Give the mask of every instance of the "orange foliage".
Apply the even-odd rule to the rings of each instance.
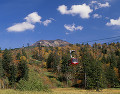
[[[119,76],[118,68],[114,68],[115,73],[118,78]]]
[[[82,82],[82,80],[77,80],[77,84],[81,84]]]

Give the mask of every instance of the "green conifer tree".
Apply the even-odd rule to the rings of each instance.
[[[87,89],[96,89],[98,92],[100,88],[102,88],[106,87],[106,81],[103,69],[102,68],[102,63],[98,60],[93,58],[91,54],[90,55],[87,51],[83,54],[82,59],[82,60],[84,67],[84,75],[85,73],[84,80],[83,79],[86,90]]]
[[[20,60],[21,54],[19,53],[17,53],[16,58],[18,60]]]
[[[13,87],[14,87],[14,86],[16,79],[16,67],[12,62],[12,58],[10,50],[5,49],[3,55],[2,62],[3,68],[5,72],[6,75],[4,76],[8,77],[9,83],[10,86]]]
[[[18,65],[18,74],[19,74],[17,78],[17,82],[19,82],[20,79],[28,80],[28,76],[29,68],[28,68],[26,60],[21,60]]]
[[[2,60],[0,57],[0,80],[2,78],[4,74],[3,71]]]
[[[106,76],[108,83],[108,87],[116,87],[114,86],[118,85],[118,79],[116,75],[115,76],[115,72],[113,68],[114,67],[109,66],[106,70]]]
[[[51,52],[48,57],[47,62],[47,68],[52,68],[52,65],[54,61],[54,57],[53,52]]]
[[[10,65],[9,70],[9,74],[8,81],[9,79],[9,84],[13,89],[16,81],[16,76],[17,70],[15,65]]]
[[[2,57],[2,62],[3,68],[6,73],[7,74],[9,74],[10,71],[9,71],[11,63],[12,63],[12,58],[11,54],[9,50],[5,49]],[[7,76],[8,75],[6,75],[6,76]]]
[[[25,49],[22,49],[22,56],[25,56],[27,59],[27,53],[26,55]]]
[[[0,54],[2,51],[0,47],[0,49]]]
[[[55,72],[57,72],[57,67],[60,63],[60,57],[61,56],[57,55],[57,53],[54,53],[53,61],[53,65],[52,65],[54,73]]]

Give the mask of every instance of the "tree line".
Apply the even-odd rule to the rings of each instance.
[[[4,49],[6,50],[2,51],[0,49],[0,55],[1,53],[0,60],[0,88],[4,88],[2,89],[9,88],[15,88],[17,82],[18,84],[21,79],[27,80],[28,78],[28,71],[27,60],[26,62],[27,58],[26,54],[24,50],[24,48],[21,53],[16,53],[18,54],[14,57],[12,54],[12,50]],[[14,61],[15,60],[17,61]]]
[[[91,46],[92,45],[86,44],[81,44],[71,45],[63,47],[45,47],[41,48],[44,50],[40,50],[41,55],[39,55],[39,58],[42,57],[42,59],[38,59],[38,54],[34,54],[33,57],[39,60],[46,62],[46,66],[45,67],[50,71],[57,74],[59,81],[64,82],[68,85],[66,86],[74,86],[87,89],[95,89],[98,91],[103,88],[110,88],[119,87],[120,85],[120,44],[118,41],[117,43],[113,43],[107,44],[106,43],[102,44],[98,44],[96,43]],[[69,66],[70,54],[69,51],[71,50],[75,50],[76,52],[76,56],[79,62],[79,64],[74,66]],[[45,58],[46,56],[47,54],[47,58]],[[38,51],[36,50],[35,50],[36,52]]]
[[[109,88],[120,87],[120,44],[118,41],[117,43],[113,43],[107,44],[106,43],[102,44],[96,43],[92,45],[86,44],[81,44],[71,45],[60,47],[36,47],[30,48],[30,47],[18,49],[12,49],[14,50],[8,49],[10,50],[6,49],[3,51],[0,50],[0,88],[15,88],[16,84],[23,78],[26,82],[28,79],[29,68],[28,65],[30,64],[34,65],[36,61],[40,61],[39,64],[37,63],[41,68],[45,68],[49,71],[53,73],[57,76],[57,80],[63,83],[64,83],[65,86],[70,87],[72,87],[70,86],[88,89],[95,89],[98,91],[101,89],[105,88]],[[70,50],[74,50],[76,51],[75,56],[78,60],[79,64],[77,65],[69,65],[69,60],[71,59],[70,54]]]

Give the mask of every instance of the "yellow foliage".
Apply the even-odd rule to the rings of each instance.
[[[26,61],[27,62],[29,62],[28,58]]]
[[[79,56],[79,59],[81,59],[81,56]]]
[[[61,47],[58,47],[59,52],[61,49]]]
[[[47,63],[45,62],[43,62],[43,66],[46,67],[47,67]]]
[[[22,60],[26,61],[26,57],[25,56],[21,56],[20,58],[21,62]]]
[[[98,59],[101,60],[102,60],[102,56]]]
[[[118,50],[120,51],[120,47]]]
[[[49,55],[46,51],[44,55],[45,59],[47,59]]]
[[[111,66],[110,65],[110,63],[106,64],[107,67]]]
[[[62,59],[61,58],[60,63],[62,63]]]

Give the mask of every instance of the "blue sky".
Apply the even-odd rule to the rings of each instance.
[[[119,36],[120,34],[120,13],[119,9],[120,9],[119,3],[120,5],[120,0],[0,0],[0,46],[2,49],[7,48],[15,48],[22,47],[24,43],[25,47],[27,43],[31,44],[39,40],[51,40],[60,39],[65,40],[71,43],[77,43],[100,39],[110,37]],[[108,42],[112,40],[107,40],[105,41],[98,41],[98,43]]]

